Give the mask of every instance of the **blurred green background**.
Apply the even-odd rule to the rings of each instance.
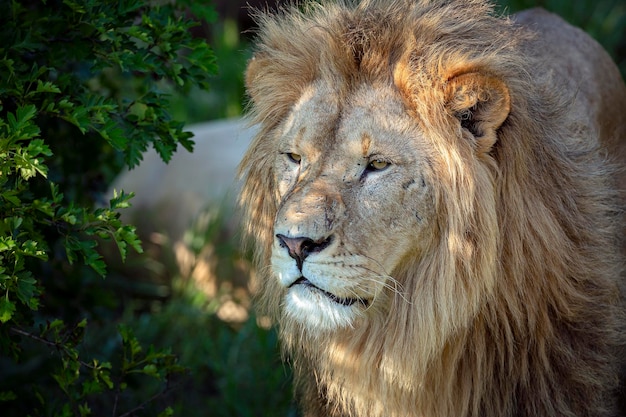
[[[297,412],[292,398],[291,373],[288,365],[281,360],[276,333],[263,318],[258,318],[249,309],[251,288],[246,282],[252,271],[249,254],[241,252],[238,234],[215,207],[209,207],[186,232],[183,240],[186,263],[182,264],[173,244],[163,235],[159,243],[147,247],[145,254],[132,257],[127,263],[113,268],[105,281],[95,276],[92,281],[67,281],[72,293],[85,295],[81,301],[89,300],[89,291],[97,287],[98,299],[92,302],[102,306],[102,316],[95,318],[85,338],[85,350],[96,356],[110,357],[116,342],[116,326],[120,321],[128,324],[142,343],[169,348],[190,371],[172,383],[172,390],[133,415],[151,416],[165,404],[170,404],[176,415],[188,417],[201,416],[296,416]],[[246,1],[224,1],[216,6],[223,16],[210,27],[201,27],[196,36],[206,36],[217,55],[219,71],[209,92],[194,89],[182,96],[173,90],[172,115],[177,119],[192,123],[242,116],[245,108],[243,77],[253,31],[245,14]],[[607,49],[619,66],[622,74],[626,74],[626,2],[619,0],[512,0],[498,2],[499,11],[511,12],[540,5],[587,31]],[[142,398],[149,397],[155,387],[148,384],[128,393],[143,391]],[[210,292],[203,286],[208,284],[197,279],[200,270],[212,279]],[[10,376],[15,384],[29,383],[16,374]],[[75,308],[80,315],[78,300]]]

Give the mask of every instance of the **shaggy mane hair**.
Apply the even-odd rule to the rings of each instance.
[[[570,139],[574,129],[583,138],[585,126],[563,127],[574,92],[537,84],[530,74],[538,63],[523,53],[530,36],[507,18],[495,15],[490,4],[479,0],[345,1],[288,8],[274,15],[260,14],[257,50],[247,75],[252,120],[262,128],[240,166],[244,182],[241,198],[247,230],[254,240],[259,273],[261,308],[279,323],[284,349],[295,365],[297,387],[306,415],[393,416],[614,416],[613,395],[618,382],[616,354],[622,341],[617,285],[621,272],[617,207],[611,170],[595,142]],[[268,268],[273,238],[273,225],[279,202],[273,167],[278,128],[307,87],[319,80],[337,88],[340,102],[349,100],[350,93],[363,84],[393,85],[440,158],[432,162],[438,177],[436,202],[438,228],[434,246],[422,258],[408,259],[393,275],[403,286],[402,291],[389,296],[389,305],[361,326],[335,332],[315,332],[283,318],[281,305],[284,292]],[[463,128],[450,135],[455,118],[461,118],[465,129],[478,129],[470,115],[455,114],[446,94],[449,81],[458,75],[477,72],[502,79],[511,94],[510,113],[494,138],[462,141]]]

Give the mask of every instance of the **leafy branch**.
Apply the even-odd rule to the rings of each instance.
[[[81,416],[90,415],[87,402],[79,403],[82,397],[109,390],[114,393],[112,417],[123,417],[133,415],[158,399],[165,396],[175,388],[171,383],[171,376],[185,372],[185,368],[178,365],[175,356],[168,352],[157,350],[152,347],[145,354],[139,342],[135,337],[131,329],[125,326],[119,326],[122,337],[121,367],[120,374],[114,379],[111,374],[112,368],[111,362],[101,362],[95,359],[88,363],[81,359],[79,349],[88,321],[83,320],[71,328],[67,326],[59,319],[41,326],[39,335],[17,327],[11,327],[11,333],[28,338],[53,349],[58,353],[62,364],[62,370],[52,375],[68,399],[70,406],[78,411]],[[126,380],[132,374],[145,376],[163,382],[164,386],[149,398],[125,413],[118,415],[117,408],[120,396],[128,387]],[[163,415],[171,415],[171,410],[166,409]]]

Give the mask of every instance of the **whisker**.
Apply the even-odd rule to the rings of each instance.
[[[379,280],[373,277],[365,277],[371,281],[383,285],[383,287],[389,290],[394,294],[398,296],[405,302],[409,305],[411,305],[414,303],[408,299],[404,292],[404,288],[401,283],[396,280],[396,279],[389,275],[383,276],[378,276]]]
[[[370,274],[359,274],[360,277],[365,279],[370,283],[376,284],[388,290],[397,295],[405,302],[410,305],[414,304],[406,296],[403,285],[386,271],[382,264],[377,260],[365,255],[357,255],[350,252],[346,251],[350,258],[355,258],[351,264],[346,265],[346,261],[337,261],[329,260],[316,262],[317,265],[332,266],[339,266],[344,269],[348,268],[357,270],[363,270]],[[365,262],[359,261],[358,258],[362,258],[375,265],[376,269],[367,266]],[[365,283],[360,283],[355,288],[366,290]],[[349,291],[359,298],[359,294],[354,289]]]
[[[402,284],[395,278],[385,271],[385,269],[380,262],[372,258],[365,255],[361,255],[365,258],[369,260],[378,266],[385,274],[377,276],[382,279],[382,285],[393,293],[399,296],[405,302],[409,305],[411,305],[414,303],[408,299],[404,293],[404,288]],[[374,274],[378,273],[370,268],[363,267]],[[375,279],[374,282],[381,283]],[[368,279],[372,279],[370,276]]]

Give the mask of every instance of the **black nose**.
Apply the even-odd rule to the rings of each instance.
[[[276,234],[281,246],[287,249],[290,256],[295,259],[298,267],[301,271],[304,260],[312,253],[320,252],[329,245],[331,241],[331,237],[319,240],[314,240],[308,237],[288,237],[281,234]]]

